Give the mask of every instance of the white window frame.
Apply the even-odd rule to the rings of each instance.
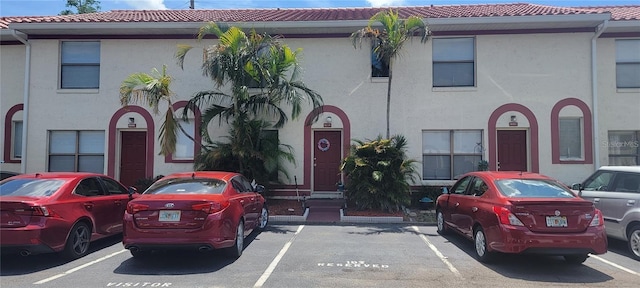
[[[87,172],[104,173],[105,153],[105,143],[106,135],[104,130],[49,130],[47,165],[47,171]],[[83,156],[84,157],[102,158],[102,165],[101,169],[88,170],[80,168]],[[52,170],[52,164],[55,162],[54,157],[73,157],[73,169],[58,169]],[[101,133],[101,139],[97,139],[93,141],[89,137],[88,142],[81,142],[83,138],[81,135],[83,133],[93,133],[97,135]],[[69,135],[73,134],[73,138],[55,137],[53,136],[57,133],[65,133]]]
[[[476,49],[476,42],[474,37],[451,37],[447,38],[432,38],[432,49],[432,85],[434,88],[455,87],[476,87],[476,68],[477,64]],[[465,82],[456,82],[455,73],[451,73],[448,77],[444,77],[440,76],[445,70],[438,69],[450,66],[468,65],[471,64],[471,83]],[[465,46],[469,40],[472,47]],[[464,70],[459,70],[467,73],[470,71]],[[471,47],[471,53],[469,50]]]
[[[194,160],[195,156],[195,142],[190,138],[184,134],[182,130],[179,130],[177,134],[176,144],[176,148],[175,153],[172,154],[172,160]],[[195,120],[192,118],[186,121],[182,119],[178,119],[179,122],[184,131],[188,133],[190,137],[195,138]]]
[[[12,132],[11,143],[11,159],[16,160],[20,160],[22,157],[22,134],[24,130],[23,125],[23,121],[20,120],[16,121],[12,121],[12,129],[11,134]]]
[[[609,161],[609,165],[627,166],[640,165],[640,130],[610,130],[608,133],[608,140],[606,144],[608,151]],[[621,162],[613,160],[616,159],[627,158],[627,160]],[[627,137],[620,138],[620,136],[626,134]],[[614,134],[619,134],[616,138]]]
[[[60,41],[60,77],[59,84],[60,89],[99,89],[100,83],[100,41]],[[88,75],[92,77],[85,77]]]
[[[390,71],[389,63],[384,64],[382,59],[377,59],[377,56],[375,52],[375,46],[372,41],[371,54],[370,53],[371,62],[371,71],[370,75],[372,79],[388,79]],[[375,65],[378,61],[382,67],[382,68],[378,69],[374,69],[374,63]],[[374,72],[376,72],[379,71],[380,75],[374,74]],[[386,75],[384,75],[385,69],[386,67]],[[374,39],[373,41],[377,41],[379,40]]]
[[[583,125],[584,125],[582,117],[561,117],[558,119],[559,139],[558,138],[559,144],[560,160],[565,161],[584,160],[584,144]],[[567,139],[572,132],[577,133],[577,138],[572,141],[578,141],[579,145],[579,155],[572,155],[571,147],[568,147],[567,142],[573,140]],[[578,121],[578,129],[569,129],[570,131],[562,130],[562,121]]]
[[[480,161],[484,160],[483,155],[484,151],[483,140],[483,129],[460,129],[458,130],[422,130],[422,137],[423,141],[422,146],[422,180],[453,180],[457,177],[467,172],[478,170],[478,165]],[[448,175],[438,176],[426,175],[428,161],[426,157],[431,157],[434,156],[448,157],[449,165]],[[450,147],[432,149],[426,146],[427,138],[429,133],[439,134],[443,135],[448,134],[448,146]],[[456,156],[477,158],[477,161],[472,162],[473,166],[472,170],[464,171],[456,174],[457,169],[456,168]],[[479,138],[474,140],[474,143],[459,143],[455,140],[458,133],[464,133],[466,132],[479,133]],[[432,169],[437,172],[437,168]]]
[[[636,88],[640,88],[640,52],[640,39],[619,39],[615,41],[616,47],[616,87],[620,89]]]

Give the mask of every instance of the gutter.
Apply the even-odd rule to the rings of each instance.
[[[27,39],[17,34],[15,29],[11,29],[12,35],[19,41],[25,45],[25,70],[24,81],[23,104],[23,120],[22,143],[21,169],[21,173],[26,173],[27,154],[28,129],[29,125],[28,124],[30,85],[30,73],[31,51],[31,46]]]
[[[609,20],[604,20],[602,24],[598,25],[595,35],[591,38],[591,68],[592,92],[593,126],[592,124],[593,133],[594,168],[597,169],[600,167],[600,146],[598,145],[599,141],[599,120],[598,97],[598,88],[597,81],[598,83],[597,70],[597,45],[596,41],[599,36],[605,31],[609,23]]]
[[[445,25],[484,25],[499,24],[505,25],[520,24],[530,24],[567,23],[571,27],[587,25],[604,21],[610,19],[610,13],[602,14],[545,15],[517,16],[495,16],[440,18],[424,18],[432,26]],[[199,29],[208,21],[194,21],[192,22],[34,22],[12,23],[10,27],[24,31],[36,31],[44,35],[48,31],[64,29],[68,32],[77,26],[85,30],[140,29],[163,30],[165,34],[167,29]],[[365,19],[344,20],[282,21],[213,21],[219,24],[237,26],[243,28],[336,28],[361,28],[369,25],[369,18]],[[473,27],[468,29],[477,29]]]

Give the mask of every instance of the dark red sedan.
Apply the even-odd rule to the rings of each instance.
[[[607,252],[607,241],[602,214],[592,203],[577,196],[564,185],[553,179],[536,173],[518,172],[479,171],[466,174],[454,184],[450,191],[446,191],[436,200],[436,215],[438,232],[443,235],[449,230],[453,230],[474,241],[477,259],[482,262],[488,262],[496,252],[507,253],[531,253],[563,256],[567,262],[578,264],[584,262],[590,254],[602,254]]]
[[[244,248],[244,237],[255,229],[264,229],[267,225],[269,216],[264,197],[260,193],[265,190],[263,186],[250,182],[241,174],[229,172],[198,171],[172,174],[157,181],[128,205],[124,218],[124,232],[123,243],[125,248],[129,250],[134,257],[144,256],[155,250],[184,249],[198,250],[203,252],[223,248],[234,258],[240,257]]]
[[[122,219],[129,197],[129,191],[122,184],[107,176],[93,173],[71,172],[49,172],[47,173],[23,174],[11,177],[0,182],[0,248],[3,253],[18,253],[24,256],[35,254],[57,252],[70,259],[78,258],[87,254],[90,242],[108,236],[122,233]]]

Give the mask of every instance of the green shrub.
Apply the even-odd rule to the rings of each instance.
[[[340,168],[347,178],[346,185],[346,195],[350,203],[354,204],[358,210],[373,209],[380,209],[385,211],[394,212],[400,210],[402,206],[410,204],[410,179],[413,183],[417,174],[414,166],[415,160],[407,159],[406,150],[407,142],[405,138],[399,134],[388,139],[383,139],[379,135],[377,139],[364,141],[354,140],[356,144],[351,147],[351,155],[344,159]]]

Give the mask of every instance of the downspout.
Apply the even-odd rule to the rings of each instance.
[[[609,23],[609,20],[604,20],[602,24],[598,25],[595,35],[591,38],[591,61],[592,99],[593,121],[592,125],[593,133],[593,142],[594,164],[596,170],[600,167],[600,146],[598,145],[599,141],[599,120],[598,97],[598,88],[597,81],[598,83],[597,70],[597,39],[606,29]]]
[[[31,50],[31,46],[28,41],[17,34],[15,29],[11,29],[13,35],[18,41],[22,42],[25,46],[25,51],[26,55],[25,60],[24,90],[23,99],[23,121],[22,142],[21,169],[21,173],[26,173],[27,154],[28,129],[29,125],[28,124],[30,85],[30,72]]]

